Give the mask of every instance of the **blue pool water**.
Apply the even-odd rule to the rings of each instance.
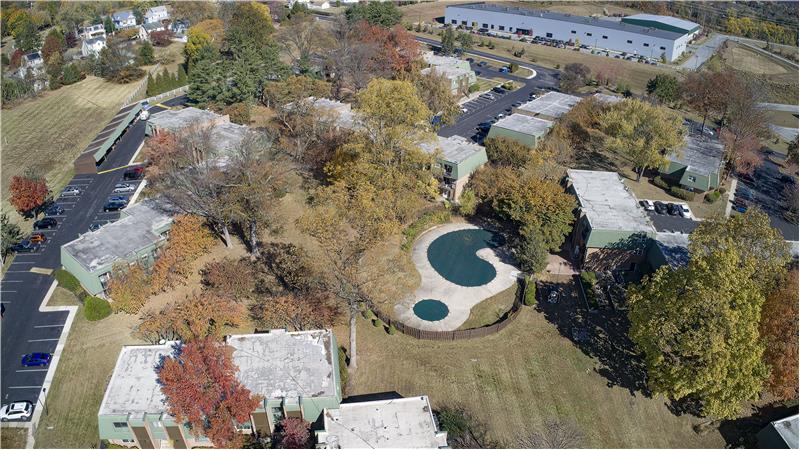
[[[493,265],[477,256],[477,251],[484,248],[494,248],[503,244],[502,236],[484,229],[466,229],[451,232],[440,236],[431,243],[427,251],[427,256],[433,268],[445,279],[460,286],[471,287],[480,286],[488,283],[496,277],[496,270]]]
[[[423,299],[415,304],[413,308],[415,315],[423,320],[430,321],[438,321],[444,319],[449,313],[449,309],[446,304],[438,300],[430,299]]]

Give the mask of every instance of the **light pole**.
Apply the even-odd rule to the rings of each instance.
[[[45,414],[49,416],[49,411],[47,406],[46,403],[46,394],[47,388],[42,388],[42,396],[40,396],[40,402],[45,410]]]

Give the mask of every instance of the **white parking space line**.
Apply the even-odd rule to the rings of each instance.
[[[4,290],[0,290],[0,293],[16,293],[19,291]]]
[[[30,273],[30,271],[16,271],[8,270],[4,273]]]
[[[23,369],[21,370],[17,370],[14,372],[45,372],[49,369]]]
[[[76,204],[77,202],[78,201],[67,202],[69,201],[58,200],[59,204],[61,205]]]
[[[0,283],[18,283],[23,282],[22,280],[0,280]]]
[[[50,325],[39,325],[33,327],[35,328],[40,328],[57,327],[63,327],[63,324],[54,324]]]
[[[40,386],[11,386],[7,388],[10,389],[39,389],[42,387]]]
[[[40,342],[53,341],[57,341],[60,339],[56,338],[49,338],[47,339],[43,339],[29,340],[26,342]]]

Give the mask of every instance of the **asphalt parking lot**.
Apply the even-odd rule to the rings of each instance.
[[[777,165],[769,160],[765,160],[761,167],[756,169],[751,180],[745,179],[740,177],[737,184],[736,198],[744,198],[750,205],[759,207],[770,216],[771,225],[779,230],[786,240],[797,241],[800,234],[797,224],[792,224],[783,217],[784,207],[782,198],[786,186],[791,184],[790,188],[797,189],[797,178],[793,177],[793,182],[784,181]]]
[[[679,216],[672,216],[668,214],[659,214],[654,211],[648,211],[647,214],[650,218],[657,232],[678,232],[686,234],[690,233],[698,226],[700,222]]]
[[[141,181],[123,181],[123,175],[144,139],[145,123],[138,121],[129,127],[99,167],[97,174],[77,174],[67,185],[77,187],[82,191],[78,195],[58,196],[54,201],[64,209],[63,213],[53,217],[59,222],[55,228],[42,231],[48,239],[36,252],[15,255],[12,263],[0,282],[0,300],[5,308],[2,320],[0,342],[2,349],[0,375],[0,400],[5,404],[16,401],[30,401],[35,408],[47,371],[47,367],[22,367],[21,362],[22,355],[33,352],[54,353],[68,313],[64,311],[54,312],[43,312],[38,309],[53,282],[53,276],[30,271],[34,269],[54,270],[60,267],[60,247],[87,232],[92,224],[103,225],[119,219],[120,212],[104,212],[103,207],[111,196],[132,194],[112,194],[115,186],[119,182],[131,183],[137,187]],[[170,106],[185,103],[185,97],[170,101]]]

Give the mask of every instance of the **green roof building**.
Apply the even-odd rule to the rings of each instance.
[[[533,148],[537,147],[542,138],[546,135],[553,126],[554,122],[518,113],[515,113],[501,119],[492,126],[486,138],[501,137],[509,138],[529,147]]]
[[[166,244],[169,231],[172,225],[172,215],[176,212],[163,202],[149,199],[122,210],[121,217],[118,221],[108,224],[96,231],[86,233],[61,247],[61,263],[65,270],[74,275],[89,294],[104,296],[113,266],[120,262],[130,264],[138,263],[146,267],[152,266],[161,247]]]
[[[670,16],[647,14],[634,14],[634,15],[623,17],[620,22],[634,25],[677,33],[684,35],[689,34],[694,34],[700,31],[700,24]]]
[[[699,192],[705,192],[720,187],[724,153],[724,145],[717,140],[697,133],[686,135],[684,147],[678,152],[667,157],[668,161],[660,170],[663,178],[688,190]]]

